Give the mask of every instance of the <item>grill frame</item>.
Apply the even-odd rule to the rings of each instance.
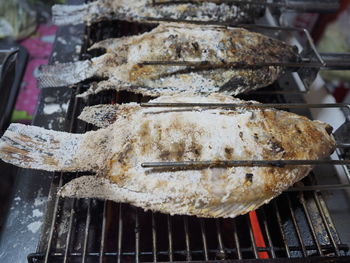
[[[256,245],[251,223],[247,215],[232,220],[233,224],[233,237],[235,249],[230,249],[225,246],[221,224],[221,219],[214,220],[216,229],[217,248],[214,253],[207,241],[208,233],[203,231],[208,223],[207,219],[196,219],[199,223],[203,245],[202,252],[204,260],[194,261],[198,251],[191,250],[191,241],[193,237],[189,233],[193,218],[185,216],[181,218],[183,225],[185,247],[181,251],[174,248],[174,231],[175,217],[164,215],[168,231],[167,235],[169,247],[167,251],[160,251],[156,240],[161,234],[157,229],[157,219],[160,215],[156,213],[147,213],[151,220],[152,249],[145,254],[140,245],[142,222],[141,218],[145,213],[138,208],[132,208],[126,204],[117,204],[107,201],[68,199],[57,198],[56,194],[59,187],[66,181],[80,174],[55,173],[50,192],[45,224],[37,252],[32,254],[28,255],[28,262],[64,262],[98,262],[109,262],[106,258],[112,258],[118,262],[123,262],[124,258],[132,255],[135,262],[140,262],[140,258],[144,256],[151,257],[150,262],[162,262],[157,259],[167,253],[168,262],[175,262],[180,254],[186,262],[213,262],[213,253],[217,256],[216,260],[221,260],[225,256],[234,255],[231,260],[222,262],[235,262],[242,259],[246,262],[260,262],[259,253],[267,252],[271,258],[263,262],[315,262],[346,262],[350,260],[347,246],[341,243],[327,208],[326,203],[319,191],[298,189],[293,192],[286,192],[268,205],[274,212],[281,236],[284,241],[284,248],[274,246],[267,215],[266,206],[258,210],[259,221],[266,236],[267,246],[263,248]],[[87,87],[82,83],[71,95],[70,104],[67,115],[67,131],[76,132],[81,132],[92,127],[75,120],[85,102],[74,97]],[[82,203],[86,203],[86,217],[83,231],[84,239],[82,244],[83,250],[80,254],[71,252],[71,244],[75,233],[78,214],[77,209]],[[118,231],[116,237],[117,244],[115,251],[111,252],[106,251],[106,243],[108,220],[108,210],[111,206],[118,211]],[[68,220],[68,230],[65,237],[64,253],[52,253],[51,249],[60,224],[56,222],[62,218],[58,215],[62,210],[69,211]],[[122,226],[126,224],[125,217],[130,209],[134,209],[135,217],[134,234],[135,248],[133,253],[123,252],[123,239],[127,230]],[[289,246],[283,219],[284,214],[280,212],[281,208],[280,198],[286,198],[291,218],[291,225],[294,225],[300,247]],[[101,226],[102,230],[97,252],[88,252],[89,238],[92,234],[90,228],[95,222],[93,211],[97,205],[102,215]],[[310,209],[310,204],[306,202],[305,195],[311,195],[320,214],[319,218],[324,226],[328,236],[330,246],[321,245],[312,215],[315,211]],[[294,200],[299,193],[300,203],[309,226],[314,243],[313,247],[304,244],[303,234],[296,213]],[[240,235],[238,227],[242,224],[240,220],[244,221],[249,234],[250,247],[241,244]],[[131,95],[127,93],[123,93],[114,97],[113,102],[119,102],[124,95],[129,96],[128,100],[143,102],[149,100],[138,95]],[[304,257],[292,258],[296,250],[305,256],[310,251],[316,251],[320,257]],[[103,96],[86,101],[86,106],[100,103],[107,103],[106,98]],[[272,95],[280,100],[281,94],[264,90],[265,95]],[[328,254],[331,246],[334,250],[333,257],[323,257]],[[263,96],[260,91],[256,91],[255,96]],[[285,257],[279,259],[279,253],[285,253]],[[91,34],[91,28],[86,28],[87,34]],[[338,149],[338,158],[344,149]],[[316,180],[314,176],[310,176],[307,180]],[[247,259],[247,253],[254,256]],[[80,256],[82,261],[76,261]],[[86,46],[92,44],[87,41]],[[297,91],[294,95],[301,95]],[[97,27],[103,27],[100,23]]]

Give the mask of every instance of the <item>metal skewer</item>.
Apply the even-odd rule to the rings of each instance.
[[[147,162],[140,164],[144,168],[195,168],[218,167],[272,167],[283,167],[289,165],[293,166],[298,165],[350,165],[350,160],[233,160],[229,161],[225,160],[221,160],[217,161],[194,161],[172,162]]]
[[[294,103],[269,103],[265,104],[253,103],[158,103],[156,102],[152,103],[141,103],[140,106],[143,107],[151,107],[160,108],[164,107],[183,108],[193,107],[210,108],[267,108],[288,109],[311,108],[350,108],[350,104],[346,103],[336,103],[316,104]]]
[[[163,5],[186,4],[200,4],[207,3],[224,4],[222,3],[228,4],[243,5],[260,6],[278,8],[284,8],[293,10],[297,11],[310,12],[323,12],[327,11],[328,13],[332,12],[336,12],[339,8],[339,1],[327,2],[318,2],[316,5],[314,1],[301,1],[303,2],[293,1],[273,2],[261,1],[248,1],[250,2],[239,0],[189,0],[167,1],[162,1],[158,2],[154,0],[152,0],[152,5],[157,6]]]

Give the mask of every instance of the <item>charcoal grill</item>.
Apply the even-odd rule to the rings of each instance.
[[[36,252],[28,255],[28,262],[185,262],[197,261],[250,262],[350,262],[349,245],[342,242],[328,209],[323,191],[332,190],[342,191],[349,188],[350,176],[347,164],[349,160],[349,138],[339,133],[337,137],[338,145],[334,160],[325,161],[325,170],[316,169],[310,175],[267,205],[250,214],[231,219],[203,219],[185,216],[171,216],[159,213],[145,212],[141,209],[125,204],[118,204],[113,202],[89,199],[65,199],[56,197],[57,189],[81,173],[54,173],[49,195],[45,218]],[[308,92],[307,88],[302,90],[293,77],[287,76],[278,82],[264,89],[239,96],[243,99],[257,100],[311,117],[308,109],[313,107],[324,108],[335,107],[344,110],[346,122],[341,131],[347,130],[349,118],[349,106],[345,104],[304,104],[303,95]],[[65,130],[72,132],[83,132],[97,128],[76,119],[84,107],[104,103],[124,103],[133,101],[147,104],[150,98],[125,92],[104,91],[97,96],[91,96],[86,100],[75,97],[89,88],[89,81],[78,85],[72,92],[67,92],[68,88],[62,90],[59,95],[64,99],[69,100],[69,107],[66,115]],[[93,43],[107,38],[139,33],[149,30],[152,26],[116,21],[105,21],[84,29],[86,37],[82,49],[81,58],[89,57],[85,49]],[[334,172],[334,163],[344,169],[348,181],[344,183],[320,184],[319,179],[325,172]],[[70,53],[56,45],[55,50],[61,58],[54,57],[51,62],[70,56]],[[63,39],[66,35],[57,35]]]

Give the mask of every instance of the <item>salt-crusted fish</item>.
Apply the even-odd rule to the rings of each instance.
[[[283,67],[267,66],[253,67],[260,63],[288,61],[294,61],[298,60],[298,54],[294,47],[275,39],[239,28],[229,28],[213,26],[191,25],[170,23],[160,25],[150,32],[135,36],[104,40],[92,46],[91,49],[101,48],[107,50],[104,55],[88,60],[71,63],[54,65],[43,68],[40,79],[42,87],[61,86],[70,85],[92,77],[107,79],[92,86],[84,95],[96,93],[105,89],[127,90],[145,95],[154,96],[176,94],[180,92],[203,93],[219,92],[231,95],[235,95],[266,86],[272,83],[281,75]],[[210,64],[194,65],[140,65],[146,61],[179,62],[187,61],[194,62],[207,62]],[[236,67],[230,68],[224,66],[230,63],[237,63]]]
[[[167,4],[157,5],[153,5],[153,0],[102,0],[82,5],[54,5],[52,9],[53,21],[56,25],[61,25],[85,23],[89,24],[105,20],[120,20],[144,22],[148,22],[153,19],[170,19],[196,21],[211,21],[235,23],[246,23],[254,21],[254,19],[263,16],[264,6],[249,5],[249,0],[244,1],[240,4],[219,3],[207,2],[178,3],[178,1],[167,1]],[[156,2],[166,2],[163,0],[155,1]]]
[[[73,134],[46,130],[38,127],[12,124],[0,140],[0,159],[22,167],[55,171],[92,171],[99,174],[95,176],[83,176],[73,180],[60,189],[60,195],[68,197],[88,197],[113,200],[117,202],[126,202],[136,206],[164,213],[194,215],[202,217],[232,217],[249,212],[268,202],[299,180],[306,176],[312,167],[308,166],[264,167],[219,167],[178,169],[158,168],[144,168],[140,165],[145,162],[225,160],[314,160],[327,158],[333,151],[336,145],[329,125],[287,112],[273,109],[249,108],[224,109],[186,108],[143,108],[135,103],[121,105],[93,106],[84,110],[81,118],[103,128],[99,130],[80,134]],[[187,96],[160,97],[153,102],[238,103],[245,103],[240,100],[221,95],[212,95],[205,97],[186,95]]]

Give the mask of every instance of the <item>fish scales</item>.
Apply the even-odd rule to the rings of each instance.
[[[74,135],[69,139],[70,134],[43,130],[39,128],[41,134],[52,134],[57,143],[63,140],[79,140],[74,149],[66,150],[65,159],[73,160],[71,164],[60,165],[61,152],[51,154],[50,170],[86,170],[97,172],[98,176],[83,176],[72,180],[60,190],[60,195],[68,197],[91,197],[129,203],[147,210],[159,211],[164,213],[194,215],[202,217],[232,217],[249,212],[268,202],[309,173],[312,166],[261,167],[218,167],[181,169],[161,168],[144,168],[140,165],[145,162],[180,161],[237,160],[314,160],[326,158],[332,153],[335,147],[335,141],[330,134],[330,125],[287,112],[273,109],[243,108],[230,109],[182,108],[143,108],[135,103],[130,104],[87,107],[79,118],[104,128],[80,135]],[[15,124],[9,128],[13,133],[6,132],[0,142],[0,157],[5,161],[29,168],[47,169],[48,165],[45,160],[36,158],[31,152],[40,152],[33,143],[26,147],[28,141],[36,139],[30,127]],[[239,103],[247,102],[222,95],[214,94],[206,97],[187,95],[165,96],[158,98],[153,102]],[[28,138],[23,141],[17,140],[16,144],[11,143],[14,138]],[[25,160],[29,156],[31,160]],[[52,145],[48,143],[45,147]]]

